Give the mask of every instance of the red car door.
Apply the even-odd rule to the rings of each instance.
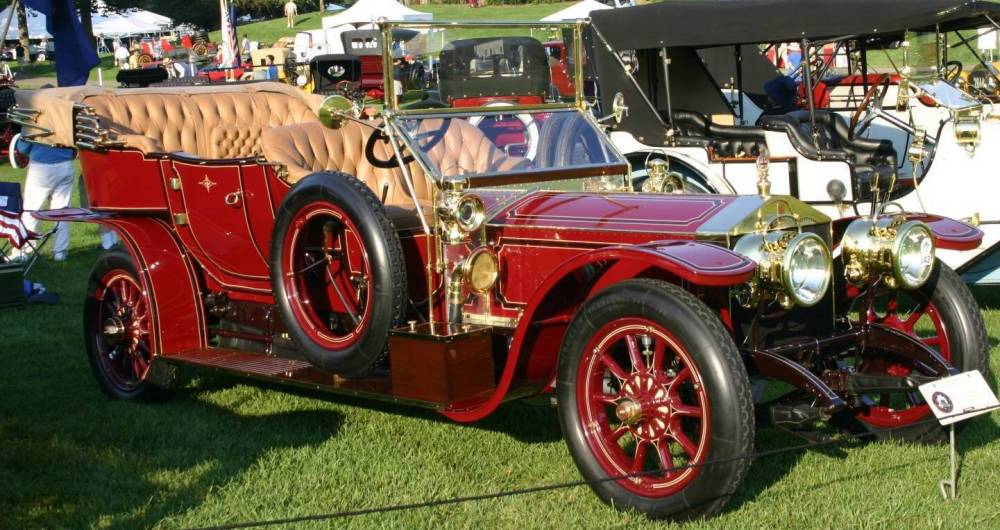
[[[173,161],[173,168],[179,183],[179,191],[182,198],[181,211],[186,217],[186,225],[177,227],[181,237],[189,240],[188,244],[221,272],[237,278],[261,280],[268,278],[269,270],[266,260],[258,241],[253,236],[253,231],[246,205],[247,199],[243,184],[242,168],[239,164],[212,165],[196,162]],[[172,210],[177,210],[178,206],[172,203]]]

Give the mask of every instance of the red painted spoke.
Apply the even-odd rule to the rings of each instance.
[[[690,379],[692,374],[689,368],[686,366],[681,369],[670,383],[668,391],[668,396],[676,398],[679,394],[680,388],[683,383],[689,379]]]
[[[670,454],[669,443],[665,441],[661,441],[655,445],[661,468],[664,472],[665,475],[669,476],[674,468],[672,455]]]
[[[644,441],[638,441],[636,446],[634,458],[632,464],[631,473],[638,473],[644,470],[647,447],[647,443]]]
[[[616,406],[619,396],[614,394],[606,394],[603,392],[598,392],[593,395],[593,400],[608,405]]]
[[[605,354],[600,357],[600,361],[617,379],[624,381],[628,376],[628,375],[609,354]]]
[[[639,348],[635,335],[626,335],[625,339],[627,345],[629,357],[632,364],[633,372],[645,370],[645,365],[642,359],[642,355]]]
[[[694,443],[685,433],[678,429],[673,429],[670,435],[681,447],[690,458],[693,458],[697,451],[697,447]]]
[[[926,304],[921,304],[920,306],[914,309],[912,313],[908,316],[906,320],[902,322],[902,326],[908,331],[912,331],[919,319],[923,316],[926,309]]]
[[[608,438],[610,442],[617,443],[626,433],[630,432],[628,428],[625,424],[621,424],[616,428],[609,433]]]
[[[662,370],[666,351],[666,342],[662,340],[658,340],[654,339],[653,356],[652,355],[651,368],[654,370]]]
[[[939,336],[935,335],[935,336],[925,337],[921,338],[925,345],[937,347],[941,346],[941,340]]]
[[[676,414],[683,416],[692,417],[702,417],[702,409],[699,407],[680,403],[678,404],[672,404],[672,408]]]

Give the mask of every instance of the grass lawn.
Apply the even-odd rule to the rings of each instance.
[[[172,400],[158,405],[111,402],[97,389],[85,357],[81,325],[83,295],[88,272],[99,252],[95,227],[74,224],[71,257],[66,263],[40,262],[33,277],[64,297],[61,305],[0,310],[0,528],[179,528],[368,508],[577,480],[579,475],[561,439],[555,409],[525,402],[507,404],[489,419],[474,425],[453,424],[429,412],[252,383],[188,370]],[[948,471],[946,448],[873,444],[786,454],[757,461],[727,513],[709,521],[672,526],[610,509],[583,487],[459,505],[301,525],[306,528],[725,528],[1000,528],[996,489],[1000,474],[999,413],[974,421],[959,437],[963,460],[959,501],[942,503],[936,484]],[[1000,301],[990,293],[978,292],[990,330],[994,374],[1000,367]],[[758,451],[800,443],[796,438],[766,427],[757,434]],[[20,180],[24,172],[0,165],[0,180]]]

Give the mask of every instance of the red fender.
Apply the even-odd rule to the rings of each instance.
[[[923,221],[931,229],[936,247],[942,249],[964,251],[978,248],[985,234],[978,228],[958,220],[931,214],[917,214],[907,213],[905,217],[909,220]],[[860,217],[853,216],[834,220],[834,247],[838,246],[846,228],[854,220]]]
[[[563,263],[545,279],[529,301],[514,333],[504,369],[494,393],[484,401],[451,404],[442,413],[454,421],[465,422],[478,421],[493,412],[503,401],[512,386],[523,350],[535,351],[535,344],[525,344],[539,340],[538,335],[546,333],[542,328],[553,327],[556,331],[543,338],[546,344],[544,359],[524,359],[534,365],[529,370],[540,377],[531,377],[537,392],[544,388],[555,365],[558,349],[557,338],[561,343],[561,328],[567,325],[573,315],[561,314],[553,318],[537,318],[540,309],[561,282],[589,264],[615,262],[583,298],[588,298],[605,287],[624,280],[634,278],[649,269],[659,270],[693,284],[712,287],[723,287],[739,284],[751,278],[756,269],[756,262],[720,246],[697,241],[670,241],[666,242],[654,242],[639,246],[617,246],[600,249],[578,255]],[[538,331],[533,339],[529,341],[529,332]]]
[[[163,220],[151,217],[135,217],[97,213],[84,209],[62,209],[32,214],[38,219],[56,222],[86,222],[104,225],[116,230],[138,271],[144,290],[149,293],[154,318],[153,341],[155,355],[165,355],[190,349],[207,347],[206,323],[200,296],[199,282],[191,260],[171,232],[169,225]]]

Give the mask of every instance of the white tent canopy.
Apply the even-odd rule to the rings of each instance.
[[[610,6],[594,0],[581,0],[581,1],[557,12],[540,19],[542,22],[554,22],[570,20],[583,19],[588,18],[590,12],[598,10],[610,9]]]
[[[95,7],[95,12],[92,16],[93,31],[95,35],[118,36],[127,36],[160,33],[172,26],[172,20],[161,15],[140,9],[130,9],[120,13],[102,12],[103,2],[99,2]],[[28,7],[26,10],[29,36],[30,39],[53,38],[46,30],[46,16]],[[19,29],[17,17],[15,12],[5,40],[17,40],[19,36]],[[0,12],[0,24],[6,21],[10,8],[10,6]]]
[[[29,39],[53,38],[46,30],[46,17],[42,14],[32,9],[28,8],[26,9]],[[19,28],[17,16],[15,12],[6,36],[5,40],[17,40],[19,37]],[[0,14],[0,25],[6,22],[10,9],[9,4]]]
[[[358,0],[353,6],[337,14],[322,18],[322,25],[324,29],[332,28],[348,24],[353,25],[369,24],[383,17],[389,20],[418,21],[425,21],[432,20],[433,15],[412,9],[394,0]]]

